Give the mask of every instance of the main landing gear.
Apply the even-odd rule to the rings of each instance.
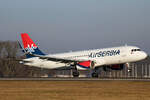
[[[94,68],[92,74],[90,75],[94,78],[98,78],[98,68]]]
[[[73,77],[79,77],[79,73],[78,70],[74,69],[73,68],[72,73]],[[93,70],[92,75],[91,73],[91,77],[96,78],[98,78],[98,71],[97,70]]]
[[[77,69],[76,65],[72,65],[72,70],[71,68],[73,77],[79,77],[79,75],[80,75],[78,70]],[[93,67],[91,75],[91,77],[96,78],[98,78],[98,72],[99,72],[98,68],[95,68]]]
[[[72,73],[73,77],[79,77],[79,73],[77,69],[76,65],[71,66],[74,67],[72,69]]]
[[[98,78],[98,73],[94,72],[92,74],[93,79],[94,78]]]
[[[76,71],[75,68],[72,72],[73,77],[79,77],[79,73],[77,69]],[[91,77],[96,78],[98,78],[98,74],[97,70],[94,70],[91,75]]]
[[[72,75],[73,73],[73,77],[79,77],[79,72],[77,71],[73,71]]]

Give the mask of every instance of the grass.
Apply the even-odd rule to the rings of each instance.
[[[0,81],[0,100],[150,100],[150,82],[122,81]]]

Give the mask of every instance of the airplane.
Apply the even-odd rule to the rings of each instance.
[[[123,67],[128,67],[128,71],[131,72],[130,63],[133,62],[139,61],[144,59],[148,56],[146,52],[143,51],[139,48],[135,46],[123,46],[100,49],[98,49],[79,51],[72,52],[53,54],[46,54],[42,52],[39,48],[33,41],[28,34],[29,33],[21,33],[22,43],[21,45],[19,42],[19,45],[22,50],[26,56],[26,58],[21,60],[20,63],[24,64],[24,65],[37,67],[41,68],[52,69],[65,69],[69,68],[73,71],[72,72],[73,77],[79,77],[79,70],[92,70],[91,77],[98,77],[99,71],[98,73],[98,69],[101,67],[105,70],[103,71],[116,70],[122,70],[125,68]],[[23,43],[23,47],[22,45]]]

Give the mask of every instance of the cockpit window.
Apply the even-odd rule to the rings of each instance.
[[[136,51],[142,51],[140,49],[136,49]]]
[[[138,51],[142,51],[139,49],[133,49],[131,51],[133,52]]]

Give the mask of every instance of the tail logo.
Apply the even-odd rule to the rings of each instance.
[[[28,43],[27,48],[25,48],[26,52],[32,53],[36,51],[34,50],[37,49],[37,46],[35,46],[32,44],[31,43],[31,47]]]

